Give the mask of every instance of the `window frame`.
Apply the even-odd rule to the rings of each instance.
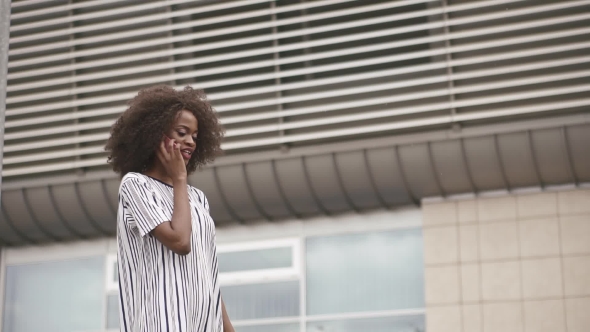
[[[115,271],[118,269],[117,265],[118,261],[117,258],[117,254],[110,253],[106,255],[105,260],[105,291],[107,296],[119,290],[119,286],[118,281],[114,279],[115,275]]]
[[[219,280],[220,286],[227,286],[244,284],[272,282],[278,281],[299,280],[302,276],[302,261],[301,252],[302,238],[291,237],[293,238],[288,238],[269,240],[241,242],[226,244],[219,244],[217,247],[217,254],[223,253],[270,249],[291,247],[291,267],[283,268],[272,268],[252,270],[219,273]]]
[[[6,269],[9,266],[54,262],[87,258],[95,256],[104,256],[106,265],[106,257],[114,254],[116,258],[117,243],[115,238],[106,238],[84,241],[76,241],[65,243],[55,243],[35,246],[11,247],[0,247],[0,330],[3,326],[4,306],[5,296],[4,298]],[[117,330],[107,329],[107,301],[106,282],[103,286],[103,303],[101,315],[102,327],[100,331],[91,331],[94,332],[120,332]]]
[[[217,253],[240,250],[251,250],[291,246],[293,250],[292,267],[282,270],[278,268],[258,270],[253,275],[245,274],[241,270],[235,275],[223,276],[226,280],[222,282],[220,272],[220,286],[246,284],[262,277],[263,282],[287,280],[298,277],[300,284],[300,316],[231,321],[234,326],[253,326],[295,323],[299,323],[300,332],[305,332],[308,322],[331,320],[343,320],[386,317],[397,315],[425,315],[425,308],[316,315],[307,315],[306,300],[306,238],[314,236],[336,236],[340,235],[422,228],[422,211],[416,208],[403,208],[393,211],[378,211],[365,213],[361,215],[353,213],[336,216],[317,217],[305,220],[282,221],[280,225],[264,223],[245,226],[239,225],[220,228],[216,231]],[[6,266],[13,265],[83,258],[95,255],[104,255],[106,264],[111,264],[110,272],[105,269],[104,304],[102,319],[105,328],[99,332],[120,332],[116,330],[107,330],[107,298],[114,290],[115,283],[106,276],[113,276],[114,265],[117,255],[117,243],[115,238],[52,244],[48,245],[8,248],[0,248],[0,328],[2,324],[4,300],[5,274]]]
[[[298,323],[301,327],[304,312],[300,311],[305,308],[302,304],[303,299],[301,295],[304,290],[304,260],[302,256],[305,239],[305,237],[297,236],[299,237],[291,237],[267,240],[254,240],[217,244],[217,253],[238,252],[290,247],[291,249],[291,267],[285,268],[273,268],[244,271],[229,272],[219,273],[219,287],[232,286],[259,283],[268,283],[284,281],[299,281],[299,315],[290,317],[279,317],[255,319],[238,320],[232,321],[232,325],[237,327],[244,326],[255,326],[281,324]]]

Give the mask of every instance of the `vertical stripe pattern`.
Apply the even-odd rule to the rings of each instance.
[[[149,233],[161,223],[171,220],[173,209],[173,187],[147,176],[137,173],[128,173],[122,180],[120,185],[117,229],[121,332],[219,332],[223,331],[220,298],[215,240],[215,225],[209,213],[208,201],[202,191],[190,186],[188,191],[191,210],[192,224],[191,252],[185,256],[175,254]]]

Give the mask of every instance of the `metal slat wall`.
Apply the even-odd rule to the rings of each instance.
[[[12,3],[3,177],[8,180],[106,169],[103,147],[112,123],[140,88],[158,83],[181,87],[187,85],[205,89],[228,129],[223,148],[230,154],[365,138],[481,125],[588,112],[590,80],[590,0],[558,1],[487,0],[481,1],[421,0],[380,1],[320,0],[279,0],[207,1],[185,0],[151,1],[51,1],[25,0]]]

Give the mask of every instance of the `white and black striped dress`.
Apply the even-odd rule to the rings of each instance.
[[[127,173],[122,180],[119,192],[118,223],[117,229],[120,302],[120,323],[122,332],[222,332],[223,328],[220,291],[219,291],[214,222],[210,216],[208,202],[203,192],[191,186],[188,189],[192,220],[191,252],[187,256],[176,255],[149,233],[162,222],[171,220],[173,209],[173,187],[150,177],[137,173]]]

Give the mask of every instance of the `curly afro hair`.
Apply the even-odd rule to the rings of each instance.
[[[188,86],[179,91],[167,86],[156,86],[140,90],[138,95],[128,102],[128,108],[111,127],[110,136],[104,149],[109,153],[108,163],[112,166],[113,170],[123,176],[129,172],[144,172],[151,166],[156,157],[155,153],[162,140],[163,136],[174,123],[178,114],[182,110],[190,111],[198,119],[198,133],[196,149],[187,165],[187,173],[191,173],[206,164],[213,161],[221,152],[220,144],[224,134],[224,130],[220,124],[217,114],[212,108],[203,91],[194,89]]]

